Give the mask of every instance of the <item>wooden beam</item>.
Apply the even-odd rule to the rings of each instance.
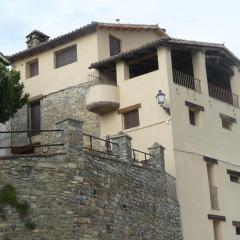
[[[195,110],[204,111],[204,107],[190,102],[186,101],[185,100],[185,105]]]
[[[209,220],[222,221],[226,221],[226,217],[224,216],[216,215],[212,214],[208,214],[208,218]]]
[[[141,103],[140,103],[127,107],[123,108],[118,110],[118,114],[122,114],[136,110],[140,108],[141,108]]]

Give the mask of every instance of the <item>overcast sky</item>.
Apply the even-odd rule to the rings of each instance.
[[[240,49],[239,45],[240,37],[240,0],[201,0],[197,1],[191,0],[113,0],[35,0],[0,0],[0,51],[7,55],[13,53],[17,52],[26,48],[25,40],[25,36],[34,29],[40,30],[48,35],[52,38],[64,33],[71,31],[92,21],[113,22],[118,17],[122,23],[134,23],[159,24],[160,27],[166,28],[169,36],[187,39],[223,43],[240,58]]]

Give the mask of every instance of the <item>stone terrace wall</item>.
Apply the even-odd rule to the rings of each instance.
[[[41,108],[41,129],[55,129],[55,123],[63,119],[71,117],[85,121],[84,130],[86,133],[91,134],[95,136],[100,136],[100,117],[96,114],[89,112],[86,108],[86,94],[88,89],[90,85],[95,83],[88,82],[88,83],[79,84],[78,86],[74,86],[57,92],[52,93],[43,97],[40,102]],[[27,106],[25,106],[16,113],[12,121],[12,130],[28,130],[28,111]],[[16,146],[25,145],[29,144],[29,140],[26,133],[17,133],[12,136],[13,145]],[[35,138],[36,141],[41,141],[47,143],[55,143],[55,134],[49,133],[43,133],[40,138]]]
[[[12,208],[6,207],[7,219],[0,222],[0,239],[21,240],[111,240],[136,240],[141,239],[158,240],[182,240],[179,207],[178,203],[167,197],[166,180],[163,158],[163,148],[156,144],[150,151],[155,157],[150,161],[158,167],[150,166],[140,166],[133,163],[129,156],[130,138],[125,135],[115,137],[113,140],[119,144],[119,148],[113,150],[120,155],[114,158],[106,157],[91,152],[86,152],[81,148],[82,140],[82,125],[75,121],[69,120],[59,124],[58,127],[63,128],[64,132],[60,137],[65,143],[64,154],[60,154],[44,156],[25,156],[0,159],[0,188],[9,182],[16,188],[19,199],[28,201],[30,205],[30,217],[36,224],[36,230],[24,230],[23,222]]]

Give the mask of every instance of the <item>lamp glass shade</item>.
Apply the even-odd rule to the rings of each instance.
[[[163,105],[163,104],[165,100],[165,94],[162,92],[160,90],[156,96],[156,98],[158,102],[158,104]]]

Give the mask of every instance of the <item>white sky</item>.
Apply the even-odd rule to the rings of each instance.
[[[17,52],[26,48],[25,40],[25,36],[34,29],[40,30],[51,37],[55,37],[61,34],[69,32],[92,21],[113,22],[119,17],[122,23],[139,23],[154,24],[158,23],[160,27],[167,29],[167,33],[173,37],[195,40],[223,43],[240,58],[240,49],[239,45],[240,35],[240,0],[203,0],[199,1],[189,0],[144,0],[63,0],[0,0],[0,51],[7,55]]]

